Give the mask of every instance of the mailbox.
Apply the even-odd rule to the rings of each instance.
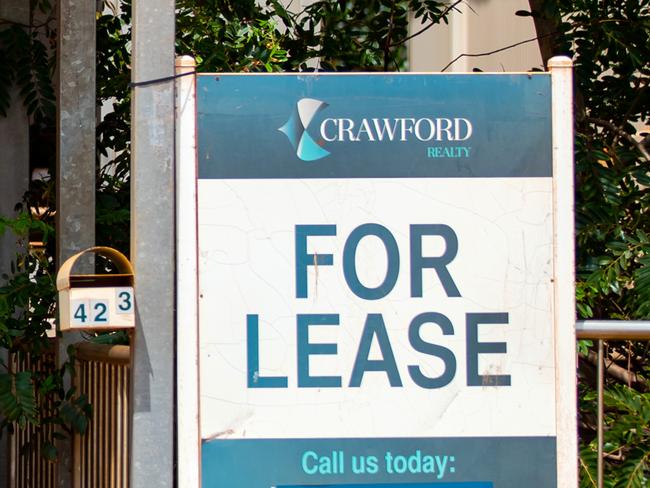
[[[59,318],[61,330],[107,330],[131,328],[135,327],[134,277],[132,265],[126,257],[117,250],[107,247],[92,247],[71,257],[63,263],[57,275],[57,286],[59,302]],[[89,253],[100,255],[110,260],[115,265],[118,274],[72,275],[73,267],[80,257]]]

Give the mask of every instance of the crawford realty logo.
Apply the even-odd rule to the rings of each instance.
[[[414,139],[420,142],[458,142],[467,141],[473,135],[473,126],[469,119],[459,117],[451,118],[441,117],[430,118],[426,117],[418,118],[408,117],[386,118],[362,118],[357,120],[349,118],[325,118],[320,125],[318,142],[314,140],[307,130],[317,113],[330,105],[325,102],[310,98],[302,98],[297,103],[288,121],[279,130],[287,136],[296,153],[297,157],[304,161],[315,161],[331,155],[323,146],[326,142],[407,142]],[[426,158],[469,157],[471,148],[467,146],[444,144],[426,147]]]
[[[307,98],[303,98],[298,101],[295,108],[288,121],[283,126],[278,129],[287,136],[295,151],[298,158],[304,161],[314,161],[328,156],[330,153],[315,142],[307,131],[307,129],[316,114],[321,110],[327,107],[327,103],[315,99]]]

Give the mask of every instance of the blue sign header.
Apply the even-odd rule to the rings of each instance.
[[[468,75],[367,74],[359,75],[315,74],[283,75],[200,75],[198,82],[199,179],[300,178],[539,177],[550,177],[552,172],[550,76],[546,74]]]

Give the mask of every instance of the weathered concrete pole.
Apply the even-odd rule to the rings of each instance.
[[[57,159],[57,261],[59,265],[73,254],[93,245],[95,240],[95,137],[96,115],[95,80],[95,28],[96,4],[85,0],[59,0],[59,44],[58,48]]]
[[[174,76],[174,27],[175,5],[174,0],[139,0],[133,4],[133,31],[132,80],[135,84],[132,100],[131,209],[131,257],[135,270],[136,322],[132,363],[132,405],[131,488],[171,488],[174,484],[174,366],[175,362],[174,311],[175,251],[174,210],[174,79],[169,79],[137,87],[138,83]]]
[[[79,251],[94,245],[95,241],[95,146],[96,106],[95,85],[96,3],[85,0],[58,0],[57,96],[57,171],[56,178],[57,202],[56,225],[56,258],[58,267],[69,257]],[[61,441],[59,445],[58,486],[64,488],[72,487],[72,441]],[[81,339],[77,333],[67,333],[59,342],[59,357],[62,362],[67,359],[67,346]],[[93,261],[88,260],[75,267],[76,271],[85,273],[92,272]]]

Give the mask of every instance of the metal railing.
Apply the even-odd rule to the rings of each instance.
[[[604,435],[604,401],[603,397],[605,364],[604,351],[604,340],[650,340],[650,321],[627,321],[605,320],[589,320],[576,322],[576,338],[597,340],[597,488],[602,488],[604,480],[604,457],[603,453]]]
[[[79,393],[86,395],[92,407],[92,417],[89,423],[87,432],[83,435],[75,435],[73,484],[74,488],[129,488],[129,408],[130,386],[130,346],[112,346],[89,343],[80,343],[75,346],[77,351],[77,363],[75,383]]]

